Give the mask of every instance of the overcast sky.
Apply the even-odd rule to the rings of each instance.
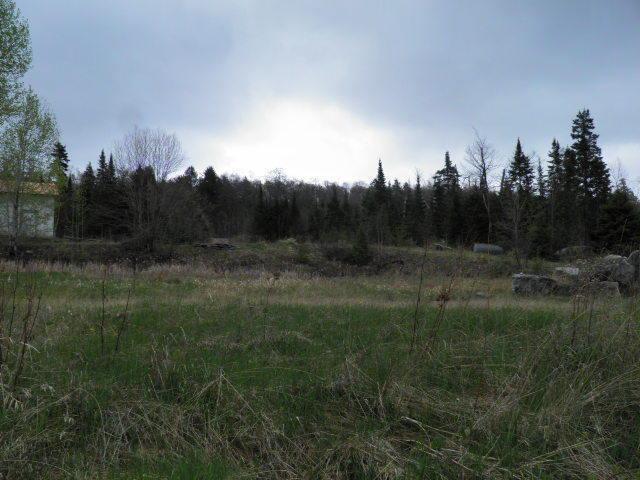
[[[407,181],[418,171],[429,177],[442,163],[445,150],[451,151],[453,161],[463,165],[465,146],[472,140],[475,128],[495,146],[501,161],[507,161],[519,136],[526,152],[535,152],[545,160],[553,136],[566,146],[572,120],[579,108],[591,108],[606,160],[614,173],[620,164],[633,183],[640,177],[640,0],[512,1],[362,1],[68,0],[17,0],[18,7],[30,22],[34,57],[27,81],[44,97],[58,118],[61,134],[77,169],[97,159],[100,149],[110,150],[116,140],[135,125],[164,129],[179,135],[189,161],[200,172],[212,164],[218,173],[236,173],[261,178],[277,168],[295,179],[347,182],[372,179],[380,156],[388,177]]]

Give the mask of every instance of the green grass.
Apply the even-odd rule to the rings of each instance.
[[[114,352],[115,338],[133,280],[129,273],[114,270],[105,279],[105,352],[101,352],[100,331],[103,277],[100,270],[22,273],[17,294],[18,313],[24,310],[27,295],[21,286],[35,280],[43,294],[40,318],[16,391],[9,386],[18,344],[2,369],[0,425],[0,472],[7,478],[207,479],[212,478],[334,478],[357,479],[425,478],[581,478],[634,477],[640,474],[638,443],[640,436],[640,331],[633,299],[599,305],[572,316],[571,300],[518,300],[508,294],[508,280],[467,277],[457,279],[449,302],[441,309],[436,299],[447,278],[430,275],[425,282],[424,302],[419,308],[416,348],[411,349],[417,279],[414,275],[326,278],[289,274],[222,274],[187,268],[150,270],[137,276],[129,308],[129,320],[119,352]],[[14,274],[4,273],[6,305],[10,305]],[[474,291],[491,291],[491,299],[476,301]],[[9,310],[5,308],[5,332]]]

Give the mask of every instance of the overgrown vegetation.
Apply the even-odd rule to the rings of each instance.
[[[446,478],[458,477],[527,478],[632,477],[640,472],[637,444],[640,408],[640,334],[635,298],[608,304],[577,299],[516,299],[510,295],[508,278],[474,275],[460,268],[467,257],[456,253],[427,252],[422,282],[416,274],[387,273],[383,276],[319,277],[300,271],[243,270],[222,275],[201,264],[152,266],[135,274],[126,267],[91,265],[82,268],[39,264],[26,268],[4,263],[1,279],[9,303],[15,290],[16,318],[22,318],[35,292],[42,295],[40,313],[32,337],[25,342],[17,330],[2,343],[16,345],[2,366],[0,432],[0,470],[6,478]],[[14,389],[8,365],[15,365],[20,351],[25,351],[23,371]],[[296,256],[295,246],[279,245],[282,254]],[[423,252],[415,251],[418,269]]]

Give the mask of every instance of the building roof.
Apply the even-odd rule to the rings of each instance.
[[[23,194],[56,196],[58,193],[57,185],[55,183],[47,182],[23,182],[21,185],[21,189]],[[10,193],[15,192],[15,185],[13,181],[0,180],[0,193]]]

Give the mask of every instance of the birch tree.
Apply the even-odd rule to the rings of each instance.
[[[6,120],[15,110],[19,103],[19,98],[21,87],[21,79],[30,66],[32,55],[30,43],[28,24],[21,16],[19,11],[12,0],[0,0],[0,129]]]
[[[22,230],[23,218],[21,214],[22,199],[28,182],[50,181],[52,160],[51,153],[58,134],[54,117],[42,104],[37,95],[30,88],[23,95],[18,105],[16,113],[10,118],[0,136],[0,178],[5,182],[5,186],[10,193],[9,243],[12,252],[17,254],[17,242]]]

